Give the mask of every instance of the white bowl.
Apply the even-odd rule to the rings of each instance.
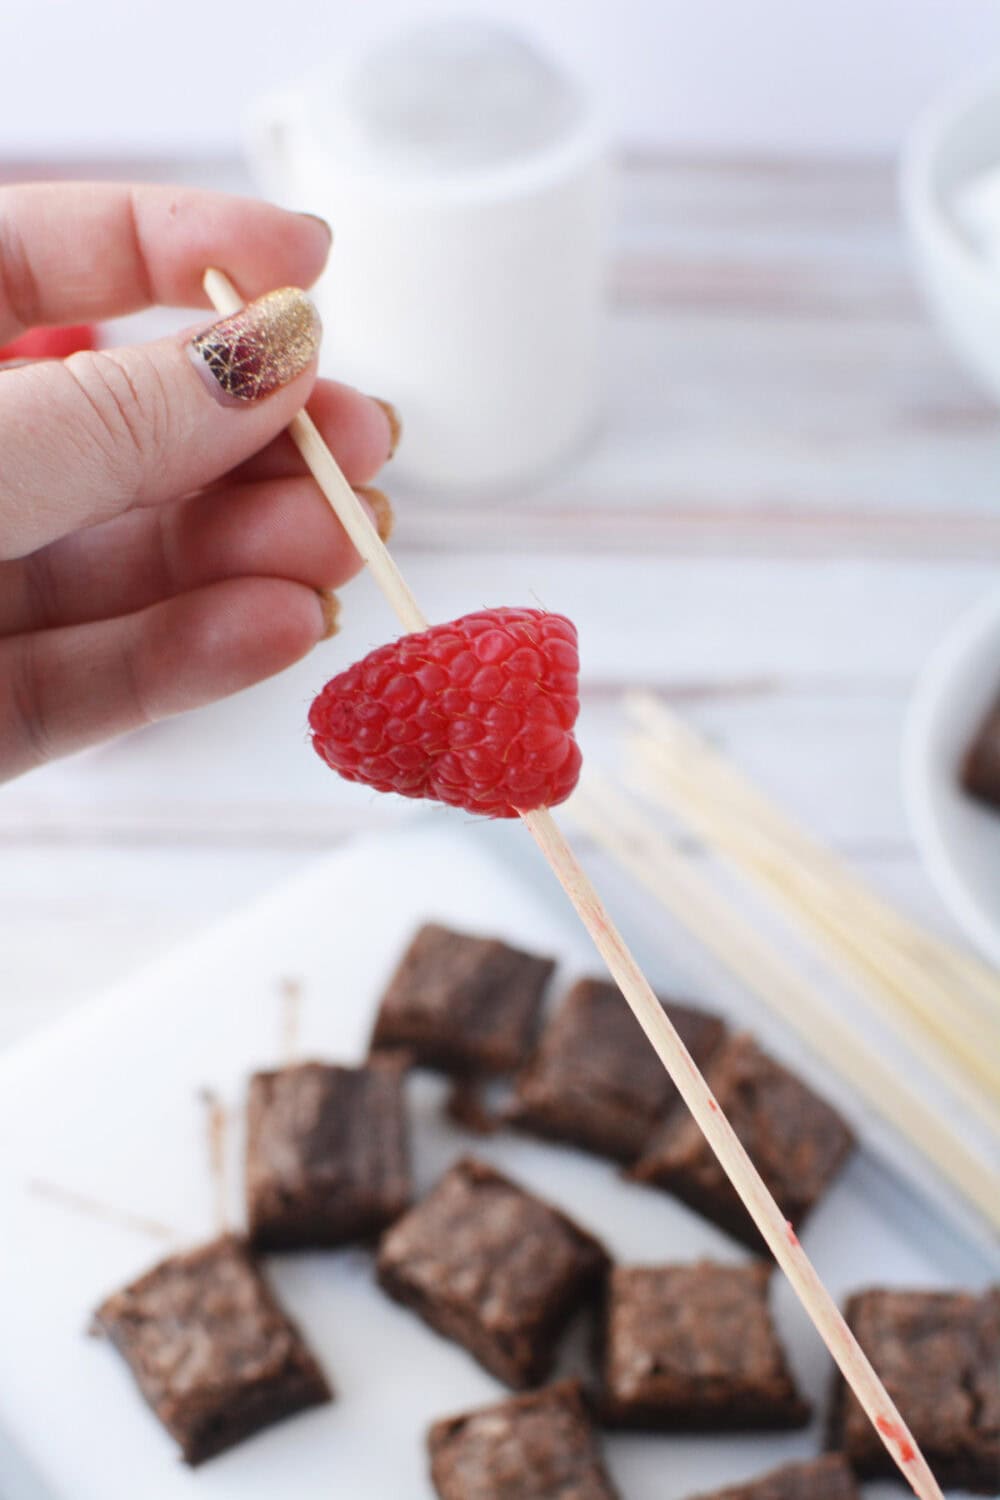
[[[995,395],[1000,398],[1000,264],[981,253],[963,231],[956,205],[963,189],[983,173],[1000,167],[1000,67],[994,67],[964,82],[918,120],[904,149],[901,167],[901,190],[904,219],[913,249],[917,272],[931,305],[959,354]]]
[[[987,958],[1000,966],[1000,814],[964,793],[958,781],[960,760],[1000,689],[1000,595],[997,591],[962,616],[928,660],[919,677],[907,714],[903,742],[903,789],[912,828],[928,872],[957,921]]]

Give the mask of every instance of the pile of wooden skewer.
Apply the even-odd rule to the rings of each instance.
[[[643,795],[639,802],[596,774],[587,775],[571,802],[572,814],[587,833],[639,879],[662,905],[749,988],[915,1148],[1000,1232],[1000,1176],[907,1077],[895,1057],[883,1058],[837,1010],[818,981],[788,961],[678,844],[677,830],[719,855],[807,939],[818,947],[832,968],[876,1011],[889,1034],[901,1041],[977,1118],[1000,1155],[1000,976],[976,957],[915,926],[860,881],[839,858],[803,831],[700,735],[662,702],[645,694],[626,699],[629,722],[629,779]],[[673,832],[650,814],[649,802],[671,816]]]

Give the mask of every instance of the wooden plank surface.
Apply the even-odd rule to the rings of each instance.
[[[683,707],[785,804],[907,907],[947,931],[950,924],[915,859],[898,791],[898,742],[908,694],[919,665],[953,619],[995,582],[1000,540],[997,494],[1000,421],[930,328],[910,281],[896,220],[893,172],[883,164],[667,161],[642,155],[624,164],[611,274],[605,422],[586,451],[536,490],[496,504],[407,493],[384,477],[397,502],[399,559],[430,615],[444,618],[488,602],[540,602],[577,619],[584,649],[583,740],[588,757],[617,767],[621,689],[650,685]],[[395,631],[384,605],[365,579],[346,591],[343,634],[283,677],[222,704],[23,778],[0,792],[0,1043],[15,1038],[262,890],[347,833],[409,817],[414,809],[336,782],[310,754],[302,732],[308,699],[326,677]],[[146,175],[245,188],[238,165],[95,166],[96,175]],[[129,319],[117,330],[122,339],[180,326],[183,314]]]

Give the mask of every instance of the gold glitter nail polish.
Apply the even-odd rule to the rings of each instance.
[[[390,431],[390,443],[387,460],[391,460],[398,446],[402,433],[402,421],[396,408],[392,403],[377,397],[371,397],[381,409],[387,418]]]
[[[330,639],[338,633],[341,610],[341,602],[338,595],[332,590],[318,590],[318,596],[323,612],[326,627],[321,640]]]
[[[370,510],[379,537],[383,543],[387,542],[392,534],[395,522],[395,513],[389,497],[382,491],[376,488],[367,486],[357,486],[355,492],[365,500]]]
[[[200,369],[211,377],[210,383],[216,395],[243,403],[263,398],[291,381],[307,367],[318,351],[322,331],[319,317],[311,300],[298,288],[285,288],[266,294],[197,335],[190,343],[191,353]]]

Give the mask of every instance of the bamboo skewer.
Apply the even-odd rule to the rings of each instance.
[[[636,1017],[771,1250],[900,1471],[920,1500],[944,1500],[941,1490],[901,1416],[727,1120],[548,810],[544,808],[520,815],[583,922]],[[310,419],[303,413],[292,422],[292,437],[334,511],[369,566],[406,631],[423,630],[427,622],[363,508]],[[204,280],[206,293],[220,312],[231,313],[242,305],[234,286],[218,271],[207,271]]]
[[[871,923],[864,899],[854,901],[846,875],[835,884],[822,878],[809,863],[787,853],[750,805],[725,798],[725,788],[717,785],[710,768],[704,771],[695,760],[675,760],[656,743],[642,739],[636,745],[644,769],[643,786],[649,795],[721,851],[778,903],[788,916],[816,938],[849,980],[860,981],[866,996],[882,1010],[928,1065],[963,1095],[995,1132],[1000,1134],[1000,1064],[985,1041],[989,1024],[977,1000],[973,1009],[961,999],[961,975],[942,980],[929,973],[924,961],[886,933],[884,925]]]
[[[913,954],[935,974],[955,985],[960,1004],[966,995],[980,1019],[993,1020],[1000,1011],[1000,975],[975,956],[915,927],[854,876],[845,864],[806,833],[769,800],[763,792],[667,706],[649,694],[632,693],[625,702],[631,715],[655,742],[659,753],[673,765],[695,766],[712,784],[713,797],[723,799],[734,814],[795,863],[796,870],[823,882],[824,898],[866,920],[870,927],[881,929],[900,949]]]
[[[654,750],[643,743],[638,751],[649,774],[641,776],[643,791],[726,855],[746,875],[772,897],[788,917],[814,936],[849,982],[860,983],[869,998],[903,1036],[921,1060],[966,1101],[1000,1138],[1000,1068],[985,1044],[983,1026],[961,1021],[949,1029],[943,1005],[932,1006],[930,987],[903,965],[892,965],[893,951],[879,931],[872,931],[860,914],[838,913],[820,886],[812,891],[806,868],[778,858],[753,826],[743,826],[727,807],[721,807],[694,774],[665,768]]]
[[[660,756],[674,768],[686,767],[711,783],[713,797],[724,800],[735,818],[750,826],[778,852],[795,861],[797,872],[823,883],[825,898],[857,914],[863,911],[869,924],[894,940],[904,952],[919,955],[920,960],[953,981],[962,980],[956,1001],[972,1006],[985,1019],[1000,1011],[1000,975],[977,958],[914,926],[862,884],[836,856],[815,841],[774,805],[760,790],[678,716],[649,694],[630,694],[626,704],[632,716],[647,731]]]
[[[428,623],[391,555],[380,539],[366,512],[348,483],[307,411],[300,411],[287,428],[291,438],[354,545],[408,632],[418,632],[427,628]],[[204,289],[218,312],[230,315],[243,309],[243,301],[229,279],[218,269],[208,269],[203,278]]]
[[[204,1107],[207,1144],[207,1159],[213,1195],[213,1216],[216,1235],[226,1234],[230,1227],[227,1188],[227,1142],[229,1119],[227,1110],[221,1099],[211,1088],[202,1089],[201,1096]]]
[[[280,1004],[280,1043],[279,1052],[282,1067],[291,1067],[298,1060],[302,1015],[303,988],[301,981],[290,976],[282,979],[279,986]]]
[[[814,1050],[821,1047],[822,1055],[857,1090],[875,1110],[911,1141],[998,1232],[1000,1228],[1000,1179],[947,1124],[941,1121],[874,1051],[861,1042],[811,982],[778,955],[754,928],[667,840],[660,836],[625,798],[593,773],[588,773],[569,806],[573,817],[596,841],[628,868],[681,923]]]
[[[700,805],[727,814],[726,826],[755,840],[764,862],[782,867],[795,882],[813,890],[824,911],[839,919],[848,932],[863,928],[868,940],[881,944],[890,961],[920,991],[932,995],[927,1004],[932,1015],[951,1010],[964,1025],[974,1028],[1000,1019],[1000,979],[977,960],[916,929],[862,886],[840,863],[804,835],[793,837],[795,830],[751,785],[744,786],[711,748],[642,737],[635,744],[664,776],[693,780]]]

